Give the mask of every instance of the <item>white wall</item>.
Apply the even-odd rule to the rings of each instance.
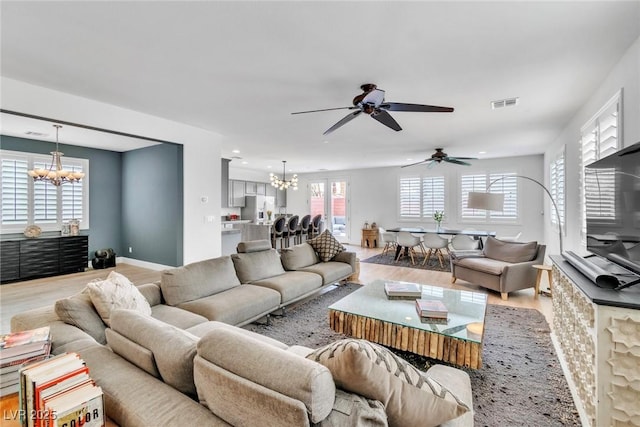
[[[2,92],[1,105],[4,109],[113,130],[175,142],[183,145],[184,173],[184,226],[183,253],[185,263],[219,256],[221,252],[220,216],[221,164],[220,135],[195,127],[92,100],[2,77],[1,82]],[[214,216],[215,220],[209,223],[204,221],[206,216]],[[208,202],[202,202],[202,197],[208,198]]]
[[[580,151],[580,128],[596,114],[600,109],[621,87],[623,91],[623,115],[622,146],[626,147],[640,141],[640,38],[638,38],[603,81],[595,92],[590,94],[584,105],[565,127],[557,139],[551,143],[545,153],[545,181],[549,182],[549,163],[563,146],[566,148],[566,236],[563,249],[582,254],[586,252],[580,234],[581,225],[580,206],[580,190],[579,181],[581,172],[579,163]],[[547,240],[557,231],[547,226],[545,233]]]
[[[445,210],[445,220],[442,227],[456,229],[463,228],[488,229],[494,231],[499,235],[515,235],[520,231],[524,232],[520,240],[544,242],[543,223],[543,193],[541,188],[530,181],[519,179],[518,184],[521,191],[520,206],[521,221],[517,224],[509,225],[478,223],[462,223],[457,218],[459,194],[458,187],[459,175],[479,171],[511,171],[541,181],[543,177],[543,155],[482,160],[473,160],[470,167],[442,163],[427,171],[425,165],[404,169],[399,167],[364,169],[307,174],[300,174],[300,190],[287,192],[287,212],[298,214],[309,213],[307,185],[309,181],[322,178],[345,179],[349,181],[350,212],[349,243],[360,244],[362,226],[366,220],[370,223],[374,221],[380,226],[387,228],[398,226],[421,226],[428,228],[435,226],[432,221],[422,223],[401,221],[398,214],[398,189],[400,176],[421,173],[444,174],[449,196]]]

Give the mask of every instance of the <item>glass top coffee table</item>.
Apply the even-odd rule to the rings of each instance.
[[[392,281],[376,280],[329,306],[329,320],[331,329],[349,336],[365,339],[382,345],[444,361],[455,365],[478,369],[482,366],[482,351],[484,323],[488,295],[482,293],[450,289],[428,285],[422,285],[422,298],[442,301],[448,309],[448,321],[444,323],[429,323],[421,319],[415,308],[415,300],[388,299],[384,290],[384,284]]]

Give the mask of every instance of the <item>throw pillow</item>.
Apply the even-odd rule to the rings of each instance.
[[[343,339],[316,350],[306,357],[326,366],[331,372],[337,387],[381,402],[385,405],[390,427],[418,427],[437,426],[447,421],[458,417],[469,411],[469,407],[456,396],[439,383],[383,347],[364,340],[352,339]]]
[[[315,238],[308,241],[307,243],[309,243],[317,253],[321,261],[325,262],[329,261],[336,255],[344,251],[342,244],[327,230],[325,231]]]
[[[105,329],[105,325],[93,304],[87,288],[85,288],[82,292],[67,298],[57,300],[54,305],[55,311],[59,319],[66,323],[77,327],[93,337],[99,344],[106,344]]]
[[[136,310],[145,315],[151,315],[151,308],[148,302],[140,292],[126,277],[119,273],[112,271],[105,280],[92,281],[86,285],[92,302],[97,311],[104,323],[110,326],[110,317],[111,311],[119,308]]]

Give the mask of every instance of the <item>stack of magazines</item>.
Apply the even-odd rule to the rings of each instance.
[[[22,425],[28,427],[67,427],[71,426],[94,427],[102,427],[105,423],[103,390],[89,377],[89,369],[77,353],[65,353],[26,366],[20,369],[20,395],[19,400],[20,412],[24,417]]]
[[[448,310],[444,303],[440,300],[422,299],[416,299],[416,309],[422,321],[429,323],[447,323],[448,319]]]
[[[416,299],[422,297],[422,286],[418,284],[406,282],[385,282],[384,289],[386,295],[388,299]]]
[[[46,327],[0,335],[0,396],[3,396],[19,392],[19,369],[23,364],[44,359],[49,355],[51,345],[50,334],[50,330],[48,326]]]

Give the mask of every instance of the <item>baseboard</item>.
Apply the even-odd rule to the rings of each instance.
[[[123,263],[131,265],[158,271],[175,268],[175,267],[145,261],[123,257],[116,257],[116,263]]]
[[[556,336],[552,331],[550,336],[565,378],[569,387],[575,406],[577,410],[583,427],[590,427],[589,418],[582,404],[577,393],[577,389],[565,360],[565,358]]]

